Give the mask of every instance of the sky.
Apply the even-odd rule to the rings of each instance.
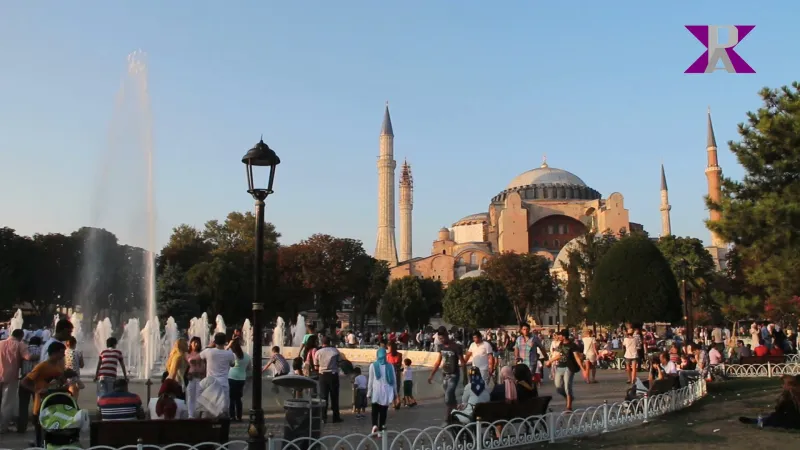
[[[660,163],[667,169],[673,234],[710,240],[705,225],[706,109],[711,107],[724,175],[739,179],[743,172],[725,143],[737,139],[737,124],[760,105],[758,89],[791,84],[800,67],[791,50],[800,37],[796,21],[800,4],[733,1],[652,2],[434,1],[173,1],[6,2],[0,13],[0,222],[25,234],[73,231],[82,226],[102,226],[117,234],[123,243],[145,246],[148,227],[145,130],[152,129],[156,244],[162,247],[177,224],[201,227],[209,219],[224,219],[228,212],[253,210],[240,157],[262,137],[280,156],[273,195],[267,199],[266,219],[275,224],[284,244],[292,244],[317,233],[360,239],[371,254],[376,243],[378,142],[384,104],[389,101],[395,136],[395,160],[411,163],[415,184],[413,255],[426,256],[439,228],[470,214],[487,211],[490,200],[518,174],[539,166],[545,154],[549,165],[573,172],[604,196],[621,191],[633,222],[641,223],[652,236],[660,234]],[[735,48],[757,74],[683,74],[705,49],[683,26],[688,24],[755,25],[754,31]],[[135,89],[144,78],[127,76],[126,56],[138,48],[146,52],[147,91]]]

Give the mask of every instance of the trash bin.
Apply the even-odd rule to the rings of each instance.
[[[322,412],[325,405],[325,401],[314,398],[312,399],[294,399],[286,400],[284,404],[285,415],[284,434],[284,439],[291,441],[297,439],[310,437],[316,439],[320,438],[323,425],[322,420]]]
[[[285,417],[284,434],[283,438],[289,441],[304,438],[320,439],[322,429],[322,415],[326,402],[317,398],[303,398],[299,399],[289,399],[284,402]],[[296,375],[284,375],[273,379],[273,385],[298,390],[313,390],[317,385],[317,381],[307,377]],[[310,441],[301,441],[297,446],[300,450],[309,448]]]

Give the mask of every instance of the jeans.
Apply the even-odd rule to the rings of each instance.
[[[388,405],[383,405],[376,403],[372,403],[371,408],[372,425],[379,428],[377,430],[383,430],[385,426],[388,412]]]
[[[30,403],[33,396],[33,392],[20,386],[18,389],[18,406],[17,429],[18,432],[22,433],[26,431],[30,417]]]
[[[97,396],[98,398],[113,391],[113,387],[116,377],[100,377],[98,381],[97,388]]]
[[[457,371],[455,374],[445,374],[443,377],[443,387],[445,395],[445,403],[447,406],[454,407],[457,405],[456,395],[456,391],[460,379],[460,375]]]
[[[188,412],[188,418],[196,418],[196,409],[197,405],[198,391],[200,379],[196,378],[193,378],[188,381],[186,388],[186,401]]]
[[[246,381],[244,380],[239,380],[229,379],[229,399],[230,397],[229,414],[230,418],[234,420],[241,420],[243,413],[243,406],[242,402],[243,392]]]
[[[557,394],[558,393],[566,398],[567,397],[574,399],[573,388],[573,381],[575,373],[570,370],[566,367],[557,367],[554,380]]]
[[[680,370],[678,373],[680,385],[682,387],[686,387],[690,382],[695,381],[701,377],[702,373],[696,370]]]
[[[338,374],[329,372],[324,373],[320,373],[318,385],[319,387],[320,398],[326,401],[326,404],[323,408],[322,420],[327,420],[327,414],[328,406],[330,406],[332,412],[333,420],[340,421],[339,400],[340,381]]]

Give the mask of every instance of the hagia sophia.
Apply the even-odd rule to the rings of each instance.
[[[597,233],[611,232],[617,235],[643,230],[642,225],[631,221],[622,193],[614,192],[605,197],[573,173],[549,166],[545,158],[540,167],[521,173],[489,201],[487,211],[468,215],[439,230],[428,256],[412,257],[413,180],[410,164],[403,162],[399,182],[399,259],[395,237],[395,185],[394,134],[387,103],[380,135],[380,154],[378,160],[378,225],[375,258],[388,262],[392,279],[408,276],[437,279],[446,285],[455,279],[480,275],[482,266],[495,254],[505,252],[536,253],[551,261],[553,274],[562,278],[569,251],[577,247],[575,240],[591,230]],[[708,179],[709,196],[713,199],[720,199],[721,170],[718,164],[716,143],[709,109],[707,124],[707,143],[708,165],[705,171]],[[661,171],[661,236],[671,235],[670,210],[666,177],[662,164]],[[723,267],[727,246],[717,235],[711,234],[711,246],[707,247],[718,267]],[[711,211],[710,220],[719,219],[718,212]],[[545,322],[553,322],[552,314]]]

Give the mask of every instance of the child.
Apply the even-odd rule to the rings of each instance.
[[[42,432],[39,420],[39,411],[42,400],[51,387],[56,387],[64,381],[65,370],[64,365],[65,345],[57,341],[50,344],[47,348],[47,355],[45,360],[34,367],[32,371],[25,376],[21,381],[21,387],[35,394],[33,409],[34,424],[36,432],[36,440],[37,446],[42,446]],[[77,374],[70,370],[70,376],[76,376]]]
[[[355,376],[353,386],[355,394],[355,408],[356,418],[359,419],[365,417],[365,412],[367,405],[367,394],[368,382],[366,376],[362,375],[360,367],[354,367],[354,374]]]
[[[413,373],[411,365],[412,361],[407,358],[403,362],[405,367],[403,373],[403,404],[409,407],[413,407],[417,405],[417,403],[413,396]]]
[[[292,359],[292,374],[296,375],[303,376],[303,372],[304,360],[299,356]],[[298,399],[303,398],[302,389],[293,389],[293,398]]]

